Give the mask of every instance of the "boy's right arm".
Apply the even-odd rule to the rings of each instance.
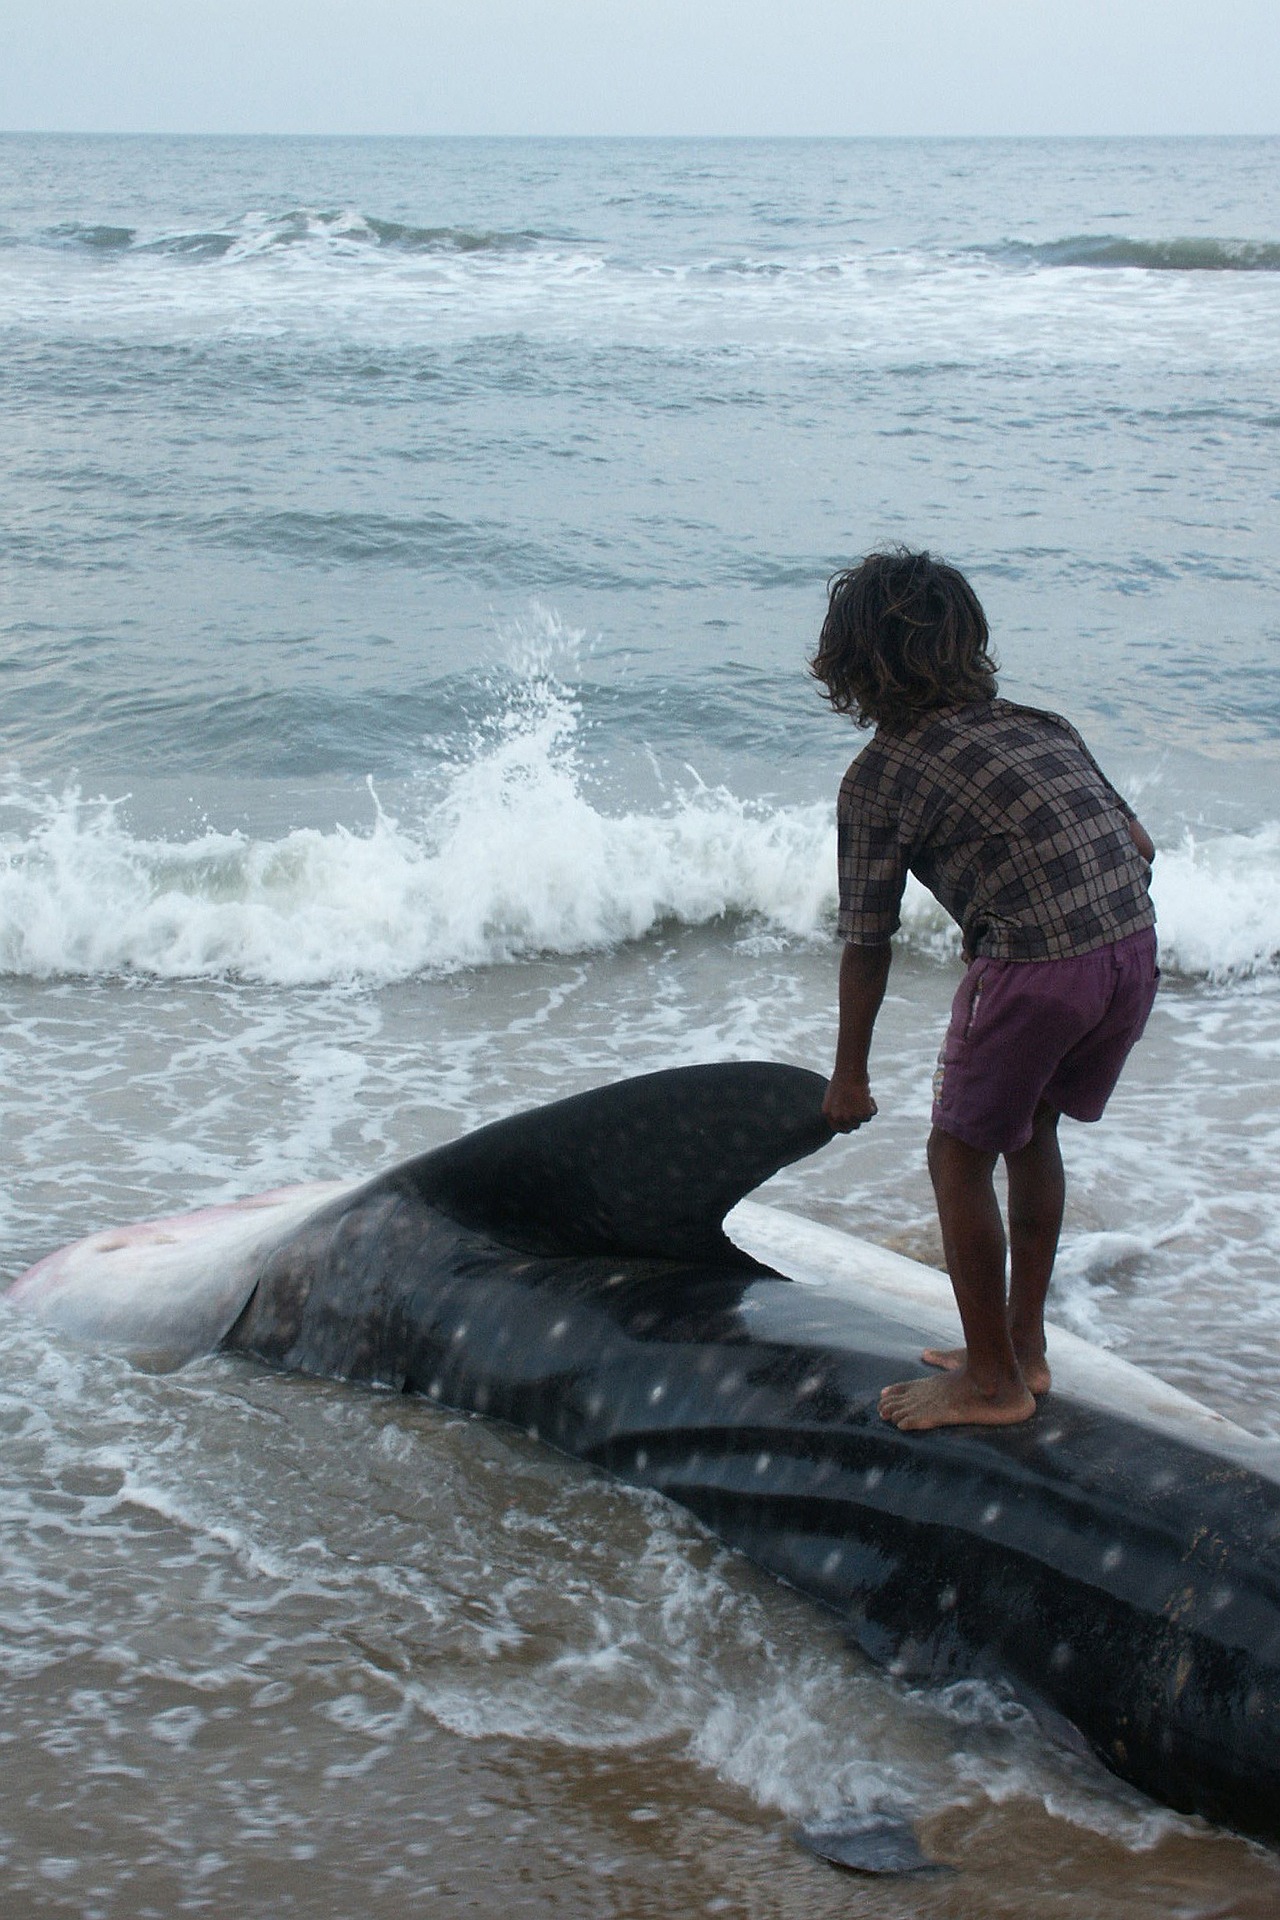
[[[834,1131],[852,1131],[873,1117],[878,1109],[869,1089],[868,1060],[873,1027],[885,993],[892,955],[891,944],[887,941],[870,947],[847,942],[842,949],[839,980],[839,1032],[834,1070],[823,1102],[823,1114]]]
[[[1143,860],[1150,866],[1155,858],[1155,846],[1150,836],[1136,816],[1130,815],[1127,821],[1130,837]]]

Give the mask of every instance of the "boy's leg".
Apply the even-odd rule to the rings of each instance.
[[[997,1154],[984,1152],[935,1127],[930,1135],[928,1156],[947,1261],[967,1344],[963,1364],[935,1378],[894,1384],[885,1388],[879,1400],[882,1418],[905,1430],[922,1430],[956,1424],[1014,1424],[1031,1417],[1036,1403],[1022,1378],[1010,1335],[1005,1290],[1005,1235],[992,1180]]]
[[[1043,1311],[1056,1253],[1064,1206],[1064,1175],[1057,1133],[1059,1114],[1043,1100],[1036,1110],[1031,1138],[1026,1147],[1005,1156],[1008,1178],[1010,1265],[1008,1321],[1013,1348],[1027,1387],[1036,1395],[1048,1393],[1052,1380],[1045,1356]],[[927,1348],[921,1358],[927,1363],[953,1372],[964,1365],[967,1350]]]
[[[1064,1209],[1065,1182],[1057,1129],[1059,1113],[1043,1101],[1036,1112],[1031,1141],[1022,1149],[1007,1156],[1010,1253],[1009,1323],[1012,1342],[1026,1383],[1034,1394],[1047,1393],[1052,1381],[1045,1357],[1044,1307],[1055,1260]]]

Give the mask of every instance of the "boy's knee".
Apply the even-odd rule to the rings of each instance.
[[[975,1147],[935,1125],[930,1132],[927,1148],[927,1164],[936,1189],[940,1183],[978,1184],[990,1180],[998,1155]]]

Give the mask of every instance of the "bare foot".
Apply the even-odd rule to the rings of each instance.
[[[963,1368],[945,1371],[941,1378],[895,1383],[884,1388],[879,1399],[880,1418],[904,1431],[923,1431],[950,1425],[1014,1425],[1028,1420],[1037,1409],[1033,1394],[1024,1386],[1015,1383],[991,1393],[978,1388]]]
[[[1031,1355],[1018,1352],[1017,1356],[1024,1381],[1031,1392],[1038,1397],[1049,1393],[1052,1384],[1051,1373],[1044,1354]],[[967,1357],[966,1349],[962,1347],[957,1349],[925,1349],[921,1356],[923,1363],[951,1372],[959,1371],[965,1364]]]

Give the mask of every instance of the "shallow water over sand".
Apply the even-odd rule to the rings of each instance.
[[[1275,1856],[1153,1808],[1093,1765],[1055,1750],[1021,1707],[982,1688],[911,1691],[869,1667],[818,1609],[750,1568],[657,1498],[619,1487],[509,1430],[400,1397],[266,1373],[247,1361],[213,1357],[176,1376],[142,1376],[112,1356],[78,1354],[14,1315],[0,1329],[7,1520],[4,1702],[13,1776],[25,1785],[8,1818],[6,1877],[43,1912],[400,1913],[413,1898],[535,1913],[666,1913],[677,1874],[682,1912],[1028,1915],[1055,1899],[1064,1912],[1267,1914],[1280,1889]],[[249,989],[30,986],[19,1028],[30,1044],[101,1027],[110,994],[120,1062],[102,1056],[77,1111],[54,1109],[36,1071],[18,1075],[29,1176],[13,1244],[33,1253],[92,1225],[297,1176],[374,1167],[501,1108],[499,1017],[528,1037],[526,1100],[544,1096],[572,1056],[586,1085],[656,1062],[651,1017],[659,981],[667,1001],[666,1061],[733,1051],[812,1057],[828,1016],[829,954],[779,956],[744,950],[730,967],[717,943],[695,935],[582,964],[569,992],[559,967],[529,965],[515,1002],[452,982],[312,1000],[310,1041],[282,1040]],[[1262,1169],[1238,1143],[1276,1125],[1272,1083],[1235,1077],[1235,1143],[1190,1129],[1183,1161],[1154,1159],[1167,1102],[1206,1111],[1178,1040],[1182,989],[1167,995],[1107,1128],[1068,1130],[1072,1203],[1057,1304],[1060,1316],[1258,1428],[1257,1381],[1279,1362],[1273,1272],[1255,1241]],[[778,1201],[936,1259],[922,1153],[929,1074],[954,970],[940,962],[901,961],[885,1016],[881,1120],[770,1185]],[[871,1889],[807,1858],[788,1839],[796,1819],[843,1801],[913,1807],[927,1846],[961,1874]],[[1216,1140],[1216,1206],[1187,1206],[1187,1184]],[[223,1100],[200,1099],[215,1056],[236,1083]],[[1236,1019],[1219,1052],[1250,1047],[1249,1024]],[[706,1018],[707,968],[726,990],[715,1018]],[[93,1150],[98,1184],[75,1180]]]
[[[866,1666],[818,1611],[729,1555],[661,1501],[611,1485],[505,1429],[440,1413],[417,1401],[270,1375],[228,1360],[158,1380],[50,1352],[16,1336],[6,1342],[6,1712],[11,1780],[5,1882],[23,1910],[112,1915],[212,1911],[395,1915],[417,1901],[523,1912],[1029,1914],[1055,1899],[1063,1911],[1267,1914],[1279,1884],[1273,1856],[1153,1809],[1089,1764],[1054,1752],[1022,1710],[978,1688],[912,1694]],[[866,1889],[792,1847],[790,1822],[837,1797],[913,1805],[927,1847],[962,1870],[955,1877]],[[11,1386],[20,1368],[35,1374],[41,1409]],[[65,1578],[71,1539],[79,1577]]]

